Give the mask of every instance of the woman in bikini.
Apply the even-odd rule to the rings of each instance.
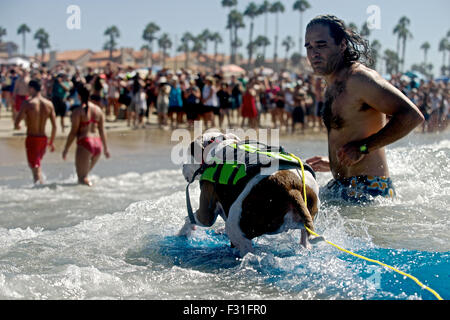
[[[81,102],[81,106],[73,110],[71,118],[72,124],[71,132],[69,133],[62,156],[65,161],[69,149],[73,141],[77,138],[77,146],[75,158],[75,163],[79,184],[92,185],[88,178],[88,174],[92,169],[100,157],[102,148],[107,159],[110,155],[107,146],[106,136],[104,130],[104,115],[100,107],[89,101],[89,91],[82,83],[76,88]],[[98,129],[98,135],[95,134]]]

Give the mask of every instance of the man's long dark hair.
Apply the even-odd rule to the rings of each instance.
[[[324,25],[329,27],[331,37],[335,40],[335,44],[340,44],[343,39],[347,44],[347,49],[345,50],[343,58],[346,65],[349,65],[357,61],[369,66],[373,65],[373,59],[371,53],[369,42],[360,35],[345,25],[344,21],[333,15],[319,15],[308,23],[307,28],[317,24]]]

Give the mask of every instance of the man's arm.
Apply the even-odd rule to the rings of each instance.
[[[70,91],[70,88],[69,87],[65,85],[64,81],[60,78],[57,78],[57,80],[59,84],[66,92]]]
[[[26,101],[25,100],[22,104],[22,105],[19,112],[16,117],[14,124],[14,129],[16,130],[20,130],[20,122],[25,118],[29,103]]]
[[[62,157],[65,161],[69,149],[72,143],[76,137],[79,129],[80,117],[80,116],[79,112],[73,111],[71,117],[71,121],[72,123],[71,130],[67,138],[67,139],[62,155]]]
[[[348,90],[360,93],[360,97],[363,102],[380,112],[391,116],[389,122],[380,130],[374,134],[360,141],[353,141],[343,146],[338,152],[338,159],[345,165],[350,166],[360,161],[364,156],[358,148],[365,143],[369,151],[378,149],[390,144],[404,137],[420,124],[424,121],[424,117],[417,107],[405,96],[397,89],[374,71],[361,71],[356,75],[351,77],[348,81]]]
[[[330,166],[329,159],[326,157],[319,156],[315,156],[306,160],[306,163],[310,165],[314,171],[319,172],[327,172],[331,171]]]
[[[57,127],[56,126],[56,118],[55,111],[53,107],[54,106],[49,105],[51,111],[50,112],[50,116],[49,116],[52,128],[51,131],[51,135],[50,140],[48,144],[50,147],[51,152],[53,152],[55,150],[54,145],[54,141],[56,134]]]
[[[98,125],[99,134],[103,144],[104,148],[104,154],[108,159],[110,156],[110,154],[107,145],[106,135],[104,129],[104,115],[102,111],[101,116]]]

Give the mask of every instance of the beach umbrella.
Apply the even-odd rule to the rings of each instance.
[[[449,79],[449,77],[447,76],[440,76],[442,77],[435,78],[436,83],[437,82],[441,82],[448,83]]]
[[[410,82],[412,78],[404,74],[404,75],[401,76],[400,79],[402,81]]]
[[[227,74],[232,75],[230,74],[239,75],[245,73],[245,70],[241,67],[237,65],[233,64],[229,64],[221,67],[221,71]]]
[[[27,60],[20,57],[12,57],[14,58],[10,58],[7,60],[7,64],[14,65],[18,65],[24,68],[29,68],[30,66],[30,62]]]
[[[423,74],[419,72],[415,71],[409,71],[403,74],[405,75],[412,79],[418,78],[418,80],[427,80],[427,77]]]
[[[254,72],[257,74],[265,76],[269,76],[273,74],[274,72],[274,70],[270,68],[264,67],[260,67],[262,68],[256,68],[255,67]]]

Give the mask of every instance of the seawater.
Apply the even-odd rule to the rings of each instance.
[[[300,235],[299,230],[253,239],[255,252],[239,259],[223,232],[224,224],[220,217],[213,228],[198,228],[189,239],[175,237],[186,216],[185,197],[186,182],[182,176],[180,167],[170,162],[171,142],[168,138],[166,147],[158,146],[156,153],[150,147],[121,153],[108,160],[102,159],[94,170],[92,177],[94,188],[78,186],[72,162],[62,164],[50,156],[42,162],[48,184],[37,188],[30,183],[31,175],[24,159],[17,163],[0,165],[0,299],[400,299],[416,299],[431,300],[436,298],[412,281],[390,270],[346,254],[321,241],[308,251],[299,247]],[[387,148],[388,162],[397,193],[395,201],[377,199],[374,204],[355,206],[324,197],[315,223],[316,231],[337,245],[372,259],[376,259],[412,275],[436,291],[445,299],[450,299],[450,136],[449,132],[431,135],[412,134]],[[326,153],[326,140],[306,140],[297,136],[281,138],[281,143],[285,148],[303,158]],[[322,195],[326,195],[324,187],[331,177],[330,173],[317,173]],[[199,187],[194,183],[191,187],[191,200],[194,207],[198,206]]]

